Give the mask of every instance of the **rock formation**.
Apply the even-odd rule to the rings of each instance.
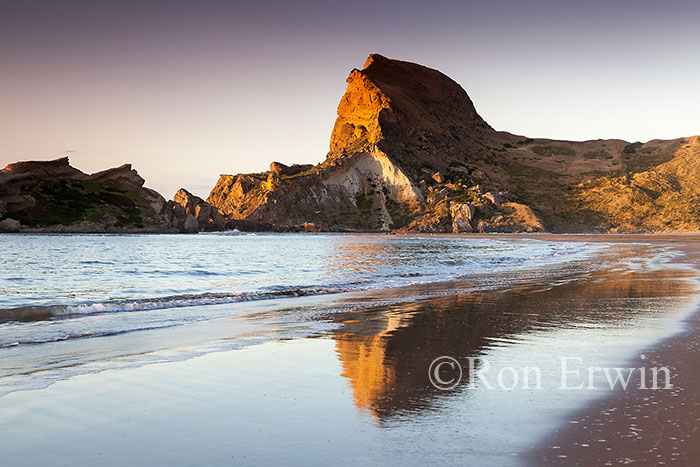
[[[15,233],[20,232],[21,228],[20,222],[14,219],[10,218],[6,218],[0,222],[0,232],[9,233]]]
[[[144,180],[128,165],[89,175],[70,166],[66,158],[45,162],[25,162],[8,165],[0,174],[0,227],[6,230],[31,229],[62,231],[195,231],[224,229],[290,231],[513,232],[651,232],[700,230],[700,137],[630,143],[622,140],[599,140],[579,142],[535,139],[495,130],[480,117],[467,93],[455,82],[435,69],[371,54],[362,69],[350,72],[345,93],[340,102],[326,160],[315,166],[272,162],[267,172],[221,176],[206,201],[180,189],[172,202],[143,186]]]
[[[24,231],[73,232],[176,232],[185,231],[186,213],[175,210],[173,202],[168,203],[160,194],[143,186],[144,180],[129,164],[90,175],[69,165],[68,157],[49,161],[20,162],[8,165],[0,173],[0,231],[11,232]],[[195,219],[193,228],[191,222],[187,227],[194,232],[200,229]]]
[[[651,141],[644,144],[613,140],[575,142],[535,139],[494,130],[478,115],[469,96],[457,83],[438,71],[420,65],[391,59],[371,54],[362,70],[353,69],[347,80],[347,89],[341,100],[326,159],[316,166],[287,166],[274,162],[269,173],[222,175],[207,200],[228,219],[257,229],[306,231],[310,228],[334,231],[499,232],[571,232],[700,230],[700,214],[696,200],[700,198],[700,144],[697,137],[668,141]]]
[[[172,207],[175,211],[176,224],[181,218],[182,222],[182,229],[188,232],[197,231],[219,231],[224,229],[226,222],[224,218],[218,210],[205,201],[198,197],[181,188],[174,196],[172,203]]]
[[[338,231],[386,231],[394,229],[438,232],[453,231],[454,220],[450,204],[476,202],[477,211],[482,194],[469,188],[480,181],[476,168],[469,165],[474,155],[484,151],[485,144],[500,137],[478,114],[466,92],[452,80],[438,71],[416,64],[388,59],[379,55],[371,55],[362,70],[353,70],[348,78],[347,90],[340,102],[326,160],[317,166],[286,166],[273,161],[270,172],[254,174],[222,175],[207,200],[228,218],[256,223],[274,230],[307,230],[310,223],[316,229]],[[457,230],[463,232],[472,231],[472,216],[459,218]],[[497,197],[499,185],[489,183]],[[482,201],[487,204],[490,194]]]
[[[450,207],[450,213],[452,220],[452,231],[455,233],[469,233],[473,231],[471,223],[475,213],[475,207],[468,203],[452,203]]]

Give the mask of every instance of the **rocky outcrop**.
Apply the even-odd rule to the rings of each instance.
[[[339,104],[338,114],[330,139],[330,152],[322,163],[293,170],[282,164],[272,163],[270,173],[222,175],[207,200],[228,219],[267,229],[305,231],[309,223],[322,230],[357,231],[393,230],[427,232],[478,232],[685,231],[700,231],[700,212],[696,208],[700,193],[698,169],[700,162],[699,138],[631,143],[619,140],[599,140],[579,142],[534,139],[494,130],[479,116],[469,96],[457,83],[438,71],[416,64],[371,54],[363,68],[352,70],[347,80],[347,89]]]
[[[415,210],[419,210],[424,201],[420,191],[405,174],[387,155],[375,148],[368,149],[345,157],[327,161],[300,175],[292,178],[278,177],[271,173],[235,175],[222,175],[207,200],[229,219],[270,226],[273,230],[290,231],[306,231],[305,224],[313,223],[316,229],[342,231],[368,231],[389,230],[404,216]]]
[[[293,164],[292,166],[288,166],[279,162],[272,162],[270,165],[270,172],[277,176],[293,176],[298,174],[309,170],[313,168],[313,164]]]
[[[83,178],[85,174],[69,165],[68,156],[50,161],[32,161],[18,162],[10,164],[0,171],[0,195],[20,194],[22,188],[28,185],[33,185],[38,179],[52,179]]]
[[[145,180],[139,175],[137,171],[132,168],[131,164],[124,164],[124,165],[95,173],[87,176],[87,180],[98,182],[112,181],[127,189],[134,190],[138,190],[142,188],[145,182]]]
[[[19,232],[21,230],[21,226],[20,222],[12,218],[8,218],[0,221],[0,232],[11,233]]]
[[[314,167],[289,167],[276,162],[272,163],[270,172],[256,174],[222,175],[207,200],[229,219],[249,221],[272,226],[275,230],[304,230],[309,223],[322,230],[352,231],[372,231],[404,228],[419,216],[433,216],[436,205],[455,190],[442,191],[437,197],[433,193],[433,186],[449,182],[446,175],[452,157],[463,157],[465,149],[478,147],[481,138],[494,132],[477,114],[465,91],[442,73],[419,65],[387,59],[379,55],[371,55],[363,70],[353,70],[348,79],[348,87],[338,107],[338,116],[331,137],[330,152],[324,162]],[[450,226],[449,219],[432,224],[432,230],[443,231]]]
[[[174,196],[171,206],[175,213],[175,225],[180,228],[179,222],[182,222],[181,228],[186,232],[207,231],[217,231],[224,230],[226,222],[224,218],[217,209],[202,199],[181,188]]]
[[[331,137],[330,148],[332,152],[342,153],[355,151],[359,146],[376,144],[385,153],[396,155],[400,152],[403,159],[436,164],[439,169],[446,168],[445,159],[451,156],[463,156],[462,150],[469,146],[476,148],[484,135],[494,131],[479,115],[467,93],[455,82],[440,72],[417,64],[389,59],[378,54],[371,54],[361,70],[354,69],[347,78],[348,87],[338,107],[338,115]]]
[[[0,216],[3,231],[92,232],[176,232],[184,230],[184,220],[177,215],[160,194],[143,186],[144,180],[129,164],[93,174],[86,174],[70,165],[67,157],[49,161],[33,161],[10,164],[0,172]]]
[[[468,203],[453,203],[450,207],[450,212],[452,219],[452,231],[455,233],[469,233],[473,231],[473,227],[471,224],[473,218],[476,210],[474,206]]]

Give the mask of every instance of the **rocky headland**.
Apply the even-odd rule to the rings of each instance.
[[[696,201],[700,195],[700,143],[697,137],[630,143],[622,140],[562,141],[526,137],[492,129],[478,114],[469,96],[457,83],[435,69],[374,54],[370,56],[362,69],[350,72],[346,93],[341,100],[326,159],[316,166],[285,166],[274,162],[269,173],[222,175],[207,200],[229,219],[245,220],[271,230],[451,232],[633,232],[692,231],[700,230],[700,210]]]
[[[619,140],[565,141],[531,138],[493,129],[477,112],[467,93],[453,80],[433,68],[371,54],[361,70],[351,70],[324,161],[316,165],[290,165],[272,161],[269,172],[221,176],[206,201],[180,189],[171,202],[143,186],[144,180],[128,165],[89,175],[69,166],[67,158],[54,161],[13,163],[0,172],[0,230],[19,230],[138,232],[192,232],[206,230],[324,231],[485,232],[683,232],[700,230],[700,139],[696,136],[663,141],[631,142]]]
[[[0,173],[0,231],[9,232],[149,232],[157,233],[174,232],[194,232],[210,228],[223,229],[223,221],[211,213],[218,211],[199,199],[182,190],[178,192],[174,201],[167,201],[156,191],[144,187],[144,180],[128,164],[92,174],[86,174],[70,165],[67,156],[56,160],[20,162],[8,165]],[[215,224],[221,220],[221,225]]]

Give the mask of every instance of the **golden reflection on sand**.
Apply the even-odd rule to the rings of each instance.
[[[402,412],[428,409],[441,392],[430,385],[427,370],[432,360],[442,354],[459,358],[479,355],[493,346],[527,341],[532,331],[555,330],[577,325],[592,325],[596,327],[634,325],[634,319],[641,314],[660,313],[697,292],[695,284],[685,279],[696,276],[693,271],[679,268],[656,268],[631,263],[625,266],[559,276],[546,281],[533,281],[514,287],[477,293],[467,293],[424,300],[396,306],[372,308],[344,314],[337,319],[343,324],[334,336],[337,354],[343,369],[342,376],[348,379],[352,388],[355,405],[360,412],[369,414],[379,423]],[[640,247],[619,249],[622,256],[636,252]],[[465,365],[463,371],[466,376],[469,370]]]
[[[335,338],[337,352],[343,364],[343,371],[342,376],[349,379],[353,389],[354,403],[359,410],[376,417],[376,411],[372,409],[373,405],[389,391],[389,387],[394,383],[394,368],[390,365],[386,365],[386,346],[388,339],[392,332],[410,323],[411,308],[419,308],[414,304],[409,304],[404,306],[400,312],[392,313],[384,313],[374,320],[368,332],[338,334]],[[363,324],[364,320],[346,320],[344,325]]]

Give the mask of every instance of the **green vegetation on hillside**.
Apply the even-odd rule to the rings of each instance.
[[[133,226],[140,228],[144,227],[144,217],[149,217],[155,214],[149,206],[146,200],[134,192],[124,189],[112,180],[99,182],[70,179],[44,180],[24,192],[37,199],[37,206],[33,209],[21,212],[15,216],[24,225],[32,227],[41,227],[59,224],[66,225],[81,221],[90,221],[98,223],[104,221],[107,216],[114,216],[116,227]]]

